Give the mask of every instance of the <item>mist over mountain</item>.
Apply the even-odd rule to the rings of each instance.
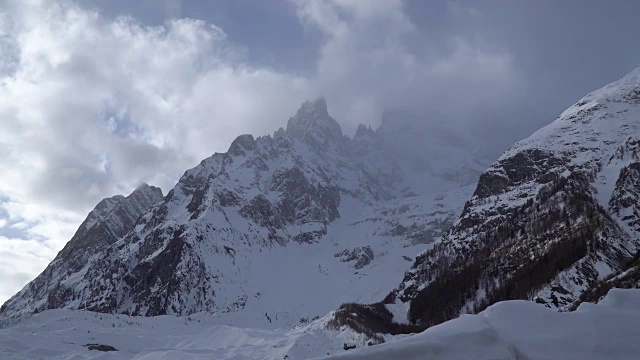
[[[344,302],[377,300],[391,290],[416,255],[438,240],[459,214],[478,174],[468,163],[489,163],[481,154],[482,142],[449,129],[422,126],[424,120],[400,112],[385,120],[378,130],[362,125],[353,138],[344,136],[338,122],[329,115],[325,98],[304,102],[286,126],[269,136],[240,135],[225,153],[216,153],[185,173],[163,200],[158,188],[143,186],[130,195],[125,210],[112,210],[123,197],[103,200],[88,216],[76,235],[49,268],[2,307],[2,318],[8,319],[57,308],[148,316],[171,314],[183,316],[203,311],[216,313],[222,323],[239,326],[287,327],[297,324],[301,319],[322,316]]]
[[[91,346],[118,352],[126,358],[150,355],[171,358],[190,351],[192,345],[176,344],[173,350],[146,350],[112,336],[112,328],[144,333],[175,331],[178,318],[157,315],[183,316],[185,337],[209,343],[198,351],[214,355],[223,349],[230,357],[269,358],[308,358],[376,344],[375,350],[352,353],[356,356],[374,356],[385,353],[411,358],[436,342],[443,360],[471,352],[493,359],[496,353],[539,356],[538,347],[522,345],[529,327],[514,326],[513,318],[520,318],[524,323],[543,319],[541,327],[561,321],[544,307],[561,312],[579,310],[560,330],[568,345],[551,351],[555,355],[573,352],[571,344],[581,342],[577,332],[582,321],[614,313],[625,317],[614,321],[625,329],[617,338],[631,338],[626,321],[636,318],[637,307],[630,305],[639,290],[613,291],[613,287],[636,288],[638,285],[638,140],[636,137],[640,126],[640,68],[583,98],[565,111],[555,121],[516,144],[483,171],[479,170],[488,160],[481,140],[447,125],[449,121],[420,122],[421,116],[407,111],[390,110],[377,130],[361,124],[354,137],[345,136],[322,98],[304,102],[284,128],[269,136],[239,135],[227,152],[214,154],[186,172],[164,198],[160,189],[144,184],[128,196],[107,197],[91,211],[74,236],[46,270],[0,308],[0,331],[7,339],[19,339],[28,332],[48,345],[48,352],[71,351],[78,345],[60,345],[46,335],[31,329],[43,326],[55,329],[70,321],[130,352],[130,356],[110,344]],[[618,347],[611,336],[599,337],[606,352],[627,356],[632,345],[624,344]],[[20,340],[0,343],[7,354],[21,354]],[[227,337],[245,345],[232,349],[218,342]],[[139,344],[147,348],[158,339],[144,337]],[[510,333],[510,338],[495,342],[492,334]],[[74,340],[84,337],[74,328],[67,332]],[[203,325],[212,337],[200,340]],[[598,349],[586,350],[590,357],[601,353]],[[465,314],[481,314],[447,322]],[[504,300],[529,300],[528,304]],[[429,330],[404,340],[409,334]],[[602,302],[596,307],[584,302]]]
[[[271,360],[340,359],[457,360],[462,359],[511,360],[623,360],[640,358],[640,66],[640,47],[635,46],[640,2],[528,1],[398,0],[161,0],[0,0],[0,338],[0,360],[172,360],[176,359]]]
[[[384,304],[406,304],[407,312],[400,320],[428,327],[467,313],[476,313],[499,301],[518,299],[529,300],[560,311],[575,309],[582,300],[599,300],[613,284],[603,280],[620,274],[619,286],[634,287],[635,263],[640,244],[637,226],[636,198],[638,190],[636,186],[637,137],[640,115],[640,67],[623,78],[587,95],[565,111],[552,123],[517,143],[481,174],[473,195],[466,203],[461,216],[433,247],[419,255],[400,285],[384,299]],[[347,322],[350,317],[345,311],[337,317],[342,323]]]

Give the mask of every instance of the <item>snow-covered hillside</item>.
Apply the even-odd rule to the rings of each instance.
[[[457,360],[461,359],[494,360],[600,359],[617,360],[635,359],[640,352],[640,344],[637,340],[640,335],[640,290],[627,290],[615,289],[597,305],[586,303],[573,313],[560,313],[528,301],[510,301],[497,303],[478,315],[467,315],[431,328],[420,334],[402,337],[387,337],[387,343],[368,347],[363,337],[349,331],[335,332],[326,330],[326,317],[290,330],[245,329],[217,324],[212,316],[203,313],[181,318],[166,316],[148,318],[65,310],[47,310],[15,326],[0,330],[0,358],[9,360],[50,358],[63,359],[217,359],[287,359],[294,360],[315,358],[331,355],[325,359],[410,360]],[[109,352],[88,349],[89,344],[104,345],[103,349],[118,350]],[[358,348],[345,351],[345,344]]]
[[[327,358],[338,360],[386,360],[391,359],[414,360],[457,360],[464,359],[487,360],[516,360],[520,359],[535,360],[561,359],[566,360],[619,360],[638,359],[640,352],[640,344],[637,340],[640,335],[640,290],[613,289],[605,299],[597,305],[589,303],[582,304],[577,311],[569,313],[558,312],[528,301],[510,301],[497,303],[477,315],[467,315],[434,327],[414,336],[362,349],[355,350]]]
[[[589,94],[565,111],[553,122],[512,147],[481,175],[474,194],[466,205],[461,217],[434,247],[418,257],[416,264],[395,293],[397,301],[410,302],[409,317],[415,322],[430,326],[455,317],[462,313],[477,312],[497,301],[513,299],[530,299],[556,309],[567,309],[600,280],[623,269],[640,248],[640,213],[638,209],[638,135],[640,131],[640,67],[625,77]]]
[[[181,318],[168,315],[155,317],[138,317],[73,310],[46,310],[17,325],[0,330],[0,358],[4,360],[16,359],[145,359],[149,360],[200,359],[305,359],[342,352],[344,343],[361,343],[364,339],[357,334],[347,331],[341,333],[326,331],[326,319],[319,319],[309,324],[304,324],[289,330],[273,330],[235,327],[217,324],[214,317],[204,312]],[[114,351],[106,352],[88,349],[89,343],[113,347]]]

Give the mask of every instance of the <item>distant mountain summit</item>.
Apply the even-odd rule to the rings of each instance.
[[[401,150],[383,147],[388,135],[385,131],[361,127],[353,138],[343,135],[340,125],[330,116],[324,97],[304,103],[284,128],[269,136],[241,135],[233,141],[226,153],[216,153],[185,173],[163,200],[158,189],[143,186],[127,198],[145,198],[123,210],[115,210],[125,197],[105,199],[90,215],[78,231],[83,240],[78,242],[75,236],[46,271],[3,306],[0,316],[7,318],[51,308],[85,309],[103,312],[150,316],[166,314],[184,315],[205,311],[217,314],[221,322],[241,326],[276,327],[293,326],[301,320],[323,315],[346,301],[376,301],[390,291],[408,268],[415,255],[437,240],[459,214],[472,189],[465,185],[473,181],[441,177],[437,186],[429,189],[427,177],[423,187],[411,189]],[[415,141],[405,149],[407,158],[421,152],[419,142]],[[449,158],[452,169],[461,167],[458,162],[468,160]],[[126,220],[114,214],[127,213]],[[89,225],[101,229],[88,232]],[[428,151],[420,158],[429,159]]]
[[[287,124],[286,132],[290,137],[311,140],[320,145],[334,143],[339,143],[342,134],[342,130],[338,122],[329,115],[325,98],[321,97],[313,101],[307,101],[302,104],[296,115],[290,118]]]

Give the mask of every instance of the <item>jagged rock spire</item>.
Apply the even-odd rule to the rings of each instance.
[[[316,99],[316,100],[304,102],[295,115],[289,119],[286,130],[288,135],[295,138],[307,138],[312,139],[320,143],[325,143],[342,138],[342,130],[339,124],[328,114],[326,102],[323,96]]]

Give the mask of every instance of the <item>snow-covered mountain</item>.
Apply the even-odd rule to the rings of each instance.
[[[555,309],[567,309],[600,280],[625,269],[640,247],[640,212],[638,208],[639,180],[638,137],[640,133],[640,67],[624,77],[588,95],[566,110],[553,122],[517,144],[505,153],[481,175],[474,194],[466,204],[461,217],[436,245],[420,255],[400,286],[386,301],[393,303],[410,303],[408,315],[411,321],[428,326],[454,318],[463,313],[477,312],[498,301],[513,299],[530,299]]]
[[[106,339],[123,349],[116,355],[125,358],[219,357],[234,358],[310,358],[389,340],[390,344],[346,353],[342,358],[422,358],[426,353],[443,359],[476,356],[487,358],[584,358],[627,358],[636,353],[637,290],[606,292],[616,286],[632,288],[640,285],[640,190],[640,67],[625,77],[584,97],[547,126],[512,147],[480,175],[476,186],[464,186],[483,162],[481,147],[473,138],[445,128],[386,120],[377,131],[362,125],[353,138],[345,137],[336,121],[329,116],[324,99],[304,103],[284,128],[267,137],[239,136],[225,153],[213,155],[186,172],[164,199],[153,206],[152,195],[135,223],[109,219],[116,200],[104,200],[82,226],[119,229],[107,242],[89,236],[68,248],[77,248],[84,258],[71,266],[57,262],[2,307],[0,318],[2,356],[38,355],[40,351],[82,358],[81,349]],[[441,323],[467,313],[481,314],[467,315],[412,337],[405,334]],[[580,302],[602,300],[600,305],[582,304],[575,313],[563,314],[556,310],[574,310]],[[29,336],[45,345],[36,349],[20,340]],[[40,314],[9,327],[16,317]],[[191,317],[138,318],[168,314]],[[537,304],[521,301],[493,304],[512,299],[534,300]],[[64,333],[64,343],[49,333]],[[423,148],[418,137],[431,139]],[[80,308],[109,314],[74,311]],[[419,154],[424,148],[435,157]],[[128,341],[133,333],[140,341]]]
[[[343,135],[340,125],[330,116],[324,98],[303,103],[287,125],[270,136],[243,135],[234,140],[226,153],[216,153],[185,173],[162,201],[155,199],[144,206],[136,223],[129,222],[114,237],[96,247],[94,238],[76,242],[86,249],[87,254],[70,266],[55,260],[51,268],[65,276],[48,275],[49,269],[3,306],[0,317],[4,319],[53,308],[84,309],[101,312],[151,316],[167,314],[186,315],[204,311],[214,313],[219,323],[237,326],[272,328],[292,326],[327,313],[345,302],[374,302],[385,296],[409,268],[417,254],[430,247],[459,215],[473,188],[464,185],[472,180],[463,176],[446,178],[444,173],[430,172],[439,183],[430,188],[428,179],[418,188],[411,188],[398,146],[391,151],[380,145],[391,133],[383,128],[375,131],[362,125],[353,138]],[[479,143],[461,141],[454,146],[480,154]],[[469,158],[448,158],[452,171],[458,171]],[[407,157],[420,149],[415,141],[406,148]],[[90,215],[81,228],[97,224],[96,215]],[[50,282],[54,277],[55,287],[36,285]],[[396,128],[394,137],[403,133]]]
[[[102,200],[89,214],[71,239],[41,274],[18,293],[6,302],[0,309],[0,313],[3,317],[27,314],[46,309],[61,307],[75,296],[69,289],[67,284],[75,282],[84,275],[83,270],[88,263],[122,237],[132,230],[138,217],[153,205],[162,201],[163,195],[159,188],[143,184],[126,197],[120,195]]]

